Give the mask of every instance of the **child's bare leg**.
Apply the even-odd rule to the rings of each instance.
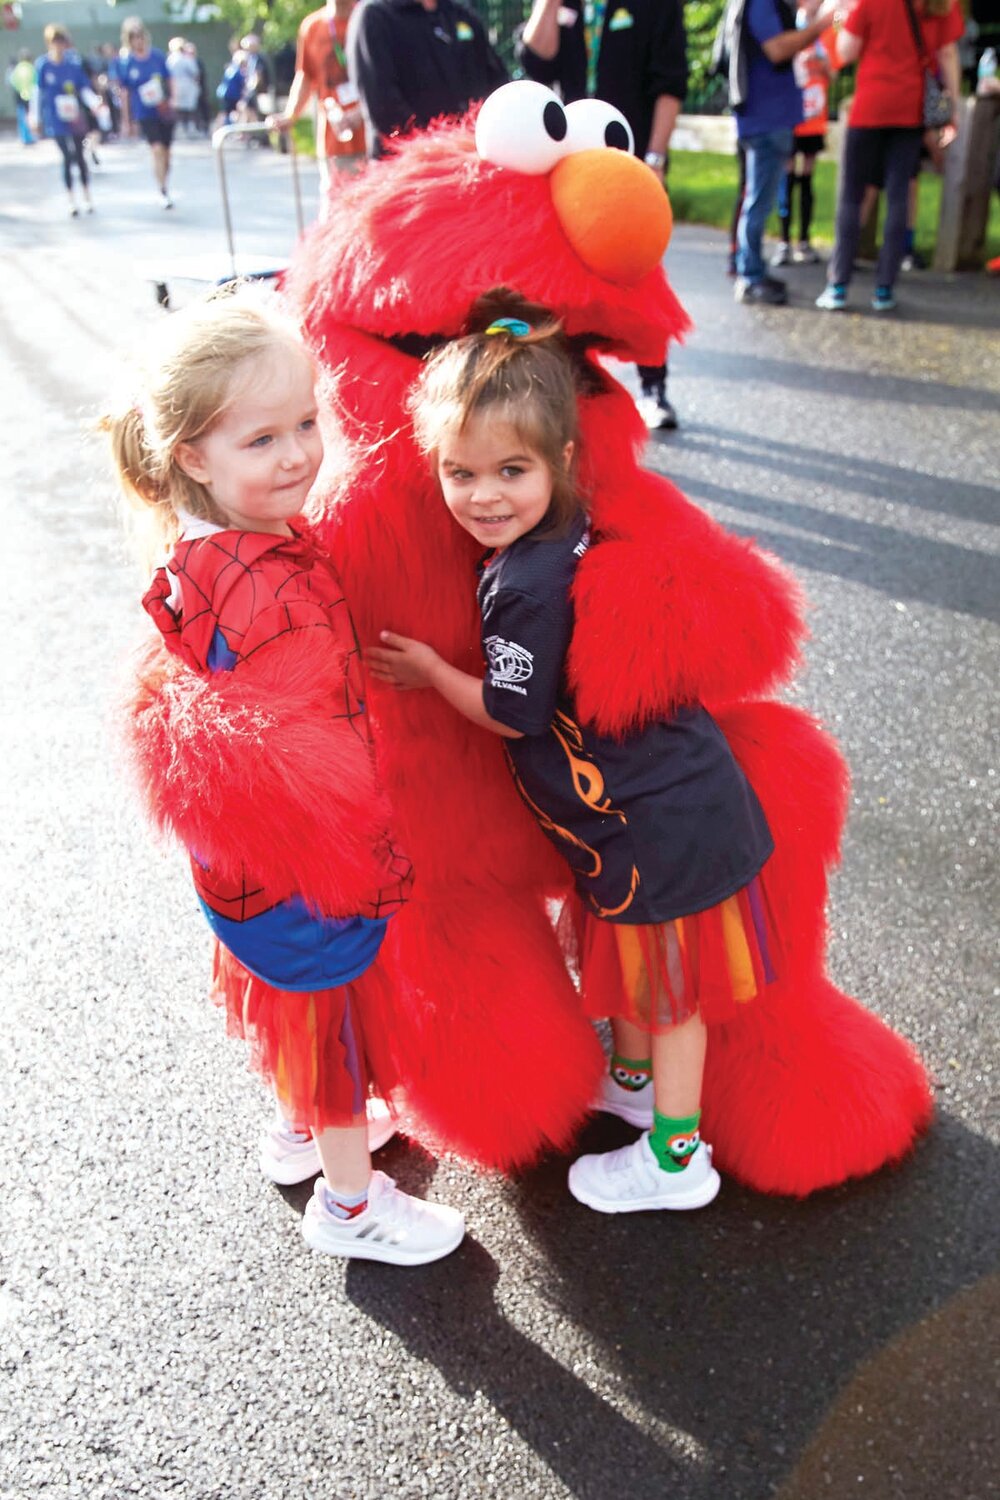
[[[651,1039],[649,1031],[624,1018],[614,1017],[611,1024],[615,1053],[630,1059],[648,1059],[651,1055]]]
[[[693,1117],[700,1109],[707,1038],[707,1030],[701,1014],[697,1013],[688,1019],[652,1037],[652,1049],[655,1109],[661,1116]]]
[[[368,1134],[366,1117],[362,1112],[350,1126],[327,1129],[313,1134],[319,1154],[325,1180],[332,1194],[355,1198],[366,1191],[371,1177],[371,1158],[368,1145]]]
[[[577,1200],[601,1212],[615,1213],[655,1209],[689,1210],[707,1206],[719,1192],[719,1176],[711,1162],[710,1150],[700,1142],[700,1103],[708,1032],[699,1013],[653,1037],[626,1022],[614,1021],[616,1045],[634,1045],[643,1037],[652,1050],[654,1106],[651,1129],[631,1145],[600,1155],[583,1155],[571,1167],[568,1180],[570,1191]]]

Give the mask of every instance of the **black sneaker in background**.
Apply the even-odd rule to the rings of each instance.
[[[765,276],[758,281],[750,282],[741,277],[737,280],[734,292],[735,299],[738,303],[778,306],[785,305],[787,301],[787,289],[785,283],[773,277]]]

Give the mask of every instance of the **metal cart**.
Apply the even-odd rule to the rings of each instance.
[[[287,256],[266,254],[246,254],[236,250],[225,157],[227,146],[250,135],[270,133],[264,123],[223,125],[213,132],[212,147],[216,163],[228,254],[225,263],[213,253],[177,257],[167,263],[158,263],[147,266],[143,275],[153,284],[157,303],[166,310],[171,307],[170,288],[174,282],[183,281],[218,287],[238,278],[265,280],[279,276],[287,268]],[[304,232],[304,220],[298,158],[292,133],[287,131],[287,138],[296,223],[299,237]]]

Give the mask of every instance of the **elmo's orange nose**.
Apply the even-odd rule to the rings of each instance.
[[[573,248],[588,267],[605,278],[628,285],[635,284],[658,264],[669,242],[672,228],[672,213],[668,197],[650,169],[634,157],[616,149],[600,148],[576,152],[557,163],[550,175],[552,199],[558,217]]]

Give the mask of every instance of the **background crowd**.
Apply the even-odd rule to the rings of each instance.
[[[691,70],[683,0],[525,0],[506,34],[484,22],[481,6],[449,0],[328,0],[298,24],[293,65],[291,44],[267,55],[258,30],[233,35],[222,75],[210,78],[193,42],[178,34],[159,50],[138,17],[124,20],[118,44],[103,42],[86,55],[76,51],[65,27],[49,26],[43,58],[22,51],[7,67],[21,140],[28,146],[41,134],[56,141],[72,215],[78,213],[75,178],[91,210],[89,174],[101,142],[137,134],[147,141],[159,202],[171,209],[171,147],[175,138],[206,137],[213,125],[271,125],[275,134],[255,132],[246,141],[267,147],[310,111],[320,172],[320,213],[327,207],[330,174],[384,153],[393,135],[464,110],[512,76],[525,76],[556,89],[566,102],[595,94],[617,106],[630,125],[635,153],[661,178],[669,171],[671,140],[694,75],[701,89],[713,76],[735,118],[740,170],[729,267],[738,302],[782,305],[788,290],[773,268],[818,259],[812,236],[814,170],[834,107],[845,123],[834,244],[827,287],[816,305],[829,312],[844,308],[863,225],[884,194],[886,211],[873,308],[890,312],[898,270],[919,264],[913,245],[917,177],[927,166],[939,170],[957,131],[964,72],[984,94],[997,89],[995,50],[968,48],[969,28],[958,0],[801,0],[727,0],[710,64],[699,53]],[[640,370],[643,412],[651,428],[677,425],[664,366]],[[782,229],[769,265],[763,235],[776,206]],[[928,79],[939,87],[938,114],[926,116]],[[712,7],[688,6],[688,16]]]

